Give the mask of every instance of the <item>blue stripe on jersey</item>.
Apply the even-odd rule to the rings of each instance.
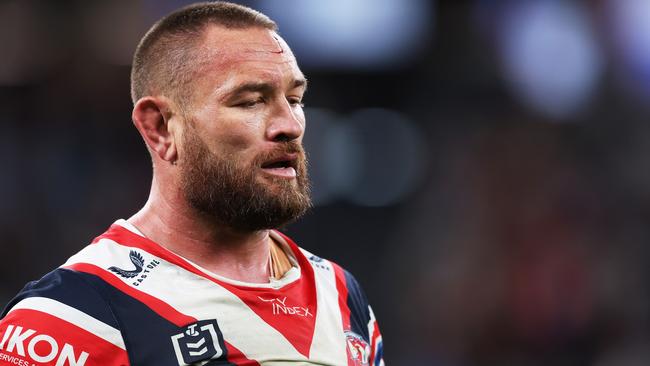
[[[52,299],[68,305],[85,313],[115,328],[120,329],[117,322],[106,302],[95,289],[76,272],[65,269],[56,269],[43,277],[39,280],[28,283],[10,303],[5,308],[0,318],[4,317],[8,311],[20,301],[26,298],[35,297],[43,297]]]
[[[171,336],[181,333],[185,330],[163,318],[142,303],[113,287],[95,275],[73,271],[66,269],[57,269],[37,281],[30,282],[6,307],[0,316],[1,320],[14,305],[25,298],[34,297],[46,297],[64,303],[89,315],[121,331],[127,350],[129,361],[133,365],[179,366],[173,347]],[[226,360],[227,351],[221,359],[212,361],[206,365],[236,366]],[[221,346],[224,351],[223,337],[219,333]]]
[[[379,366],[381,362],[383,359],[383,343],[384,342],[380,341],[377,346],[377,349],[374,362],[375,366]]]
[[[173,347],[171,337],[183,332],[185,328],[179,327],[157,314],[144,304],[115,288],[98,277],[91,274],[80,273],[110,301],[112,308],[120,322],[120,327],[126,346],[129,359],[132,365],[179,366]],[[223,358],[212,361],[208,365],[236,366],[224,360],[228,357],[223,342],[223,337],[219,334],[224,352]]]
[[[344,270],[348,292],[347,304],[350,311],[350,318],[351,330],[362,337],[366,342],[370,343],[368,325],[370,321],[370,314],[368,301],[361,287],[352,274],[346,270]]]

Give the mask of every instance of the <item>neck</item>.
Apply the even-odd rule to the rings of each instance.
[[[187,205],[180,195],[166,196],[157,191],[154,184],[149,199],[143,208],[128,220],[133,225],[139,229],[144,235],[158,244],[216,274],[235,280],[253,283],[269,283],[269,257],[270,245],[269,230],[246,232],[239,232],[214,222]]]

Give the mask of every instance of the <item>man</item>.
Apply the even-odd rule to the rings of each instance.
[[[333,263],[310,254],[274,229],[300,217],[310,207],[305,155],[301,144],[306,122],[301,105],[307,82],[288,46],[277,33],[274,22],[252,9],[228,3],[200,3],[178,10],[157,22],[141,41],[135,53],[132,71],[133,122],[145,141],[153,162],[153,182],[146,206],[128,220],[120,220],[63,265],[40,280],[29,284],[5,309],[0,320],[0,365],[156,365],[382,365],[382,342],[375,318],[357,282],[350,274]]]

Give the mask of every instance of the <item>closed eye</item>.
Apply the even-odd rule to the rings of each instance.
[[[288,98],[288,101],[291,106],[297,106],[304,107],[304,102],[299,98]]]
[[[251,108],[256,106],[257,105],[265,102],[264,98],[259,97],[261,98],[246,100],[235,104],[236,107],[247,108]]]

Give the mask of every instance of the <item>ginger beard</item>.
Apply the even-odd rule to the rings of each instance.
[[[219,156],[210,151],[205,142],[201,139],[193,128],[188,128],[183,139],[185,157],[179,164],[181,175],[181,185],[185,198],[191,207],[206,217],[214,219],[218,223],[240,232],[246,232],[280,227],[294,221],[305,213],[311,206],[309,181],[307,176],[306,159],[302,146],[294,141],[283,143],[273,150],[257,156],[250,165],[239,162],[235,156],[230,154]],[[263,172],[261,167],[263,163],[287,153],[297,153],[296,179],[288,179],[269,175]]]

